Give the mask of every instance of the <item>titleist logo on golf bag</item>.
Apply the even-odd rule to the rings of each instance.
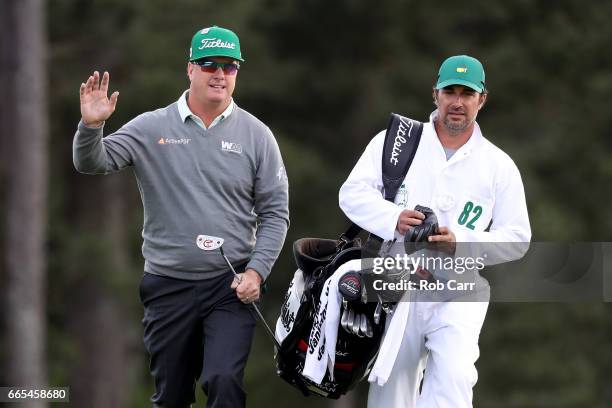
[[[402,151],[402,147],[407,141],[406,137],[409,139],[412,135],[412,130],[414,126],[412,121],[408,121],[404,118],[400,116],[400,121],[394,141],[393,147],[391,155],[390,162],[395,166],[397,166],[399,162],[398,157]]]
[[[383,149],[382,172],[382,176],[384,187],[384,198],[393,202],[399,189],[407,174],[419,145],[424,125],[420,122],[392,113],[387,127]]]

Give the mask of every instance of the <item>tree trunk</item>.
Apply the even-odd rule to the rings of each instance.
[[[47,155],[48,124],[47,120],[46,31],[44,0],[8,0],[2,2],[0,32],[2,39],[2,61],[0,70],[2,74],[2,132],[6,177],[4,241],[6,271],[6,321],[7,337],[6,378],[9,386],[46,386],[45,342],[46,336],[45,314],[46,262],[45,246],[48,160]],[[47,404],[40,402],[26,402],[23,407],[41,407]]]

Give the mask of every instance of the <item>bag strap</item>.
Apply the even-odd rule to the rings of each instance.
[[[351,223],[348,228],[340,237],[340,241],[347,243],[355,239],[362,230],[363,229],[356,224],[351,222]]]
[[[384,195],[386,200],[390,201],[394,200],[398,190],[403,182],[414,158],[420,141],[423,129],[423,123],[392,113],[388,125],[383,149],[382,168],[382,176],[384,188]]]
[[[394,113],[392,113],[390,117],[386,132],[382,157],[382,172],[383,190],[385,199],[389,201],[394,201],[396,194],[404,180],[414,158],[420,142],[424,126],[423,123]],[[383,239],[371,233],[369,236],[365,246],[365,251],[372,256],[376,256],[380,250],[383,242]],[[352,224],[348,231],[352,231],[352,227],[356,224]]]

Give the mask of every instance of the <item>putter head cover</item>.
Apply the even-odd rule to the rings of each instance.
[[[363,277],[358,271],[349,271],[340,277],[338,284],[338,289],[343,299],[343,308],[340,325],[347,333],[355,335],[360,338],[373,338],[373,327],[370,318],[368,318],[368,308],[363,304],[359,304],[362,297],[362,291],[364,287]]]
[[[406,234],[405,238],[405,242],[427,242],[428,237],[435,234],[438,229],[438,221],[436,216],[434,212],[429,208],[424,206],[416,205],[415,210],[423,213],[425,217],[421,224],[410,229]]]
[[[359,301],[362,295],[363,281],[360,273],[353,271],[349,271],[340,277],[338,283],[338,287],[339,291],[342,296],[347,302],[354,301]]]

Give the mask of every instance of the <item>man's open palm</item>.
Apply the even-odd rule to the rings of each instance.
[[[80,87],[80,108],[83,121],[85,125],[93,127],[99,127],[114,112],[118,98],[119,92],[115,91],[109,99],[107,95],[109,82],[109,73],[105,71],[101,80],[97,70],[88,79],[86,83],[82,83]]]

